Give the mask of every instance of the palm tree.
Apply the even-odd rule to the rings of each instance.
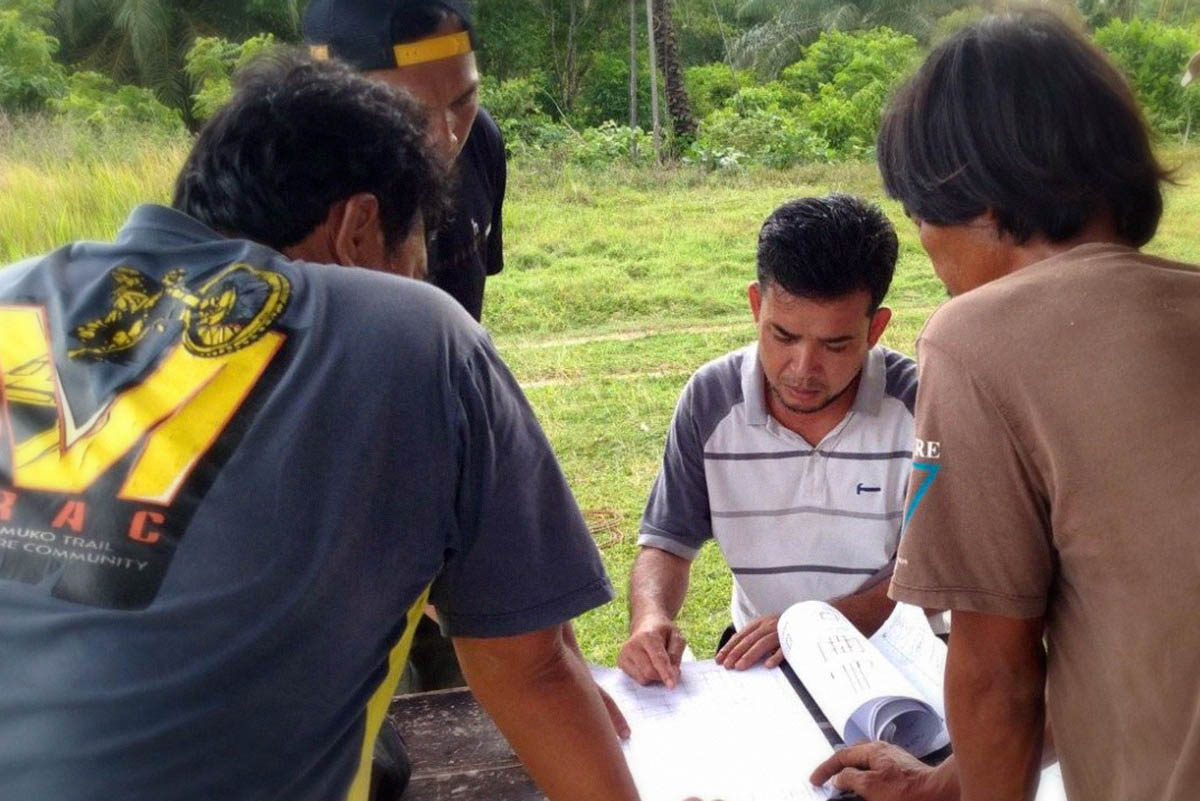
[[[232,0],[58,0],[55,10],[55,34],[62,43],[61,57],[70,65],[100,72],[121,83],[132,83],[153,89],[161,100],[181,110],[190,119],[190,87],[182,70],[184,55],[198,35],[213,35],[240,40],[260,32],[272,32],[282,39],[295,41],[299,33],[299,0],[262,0],[249,4]]]
[[[697,130],[697,123],[692,111],[683,80],[683,71],[678,54],[675,31],[671,14],[671,0],[654,0],[654,34],[658,63],[664,75],[668,107],[672,122],[672,127],[676,137],[693,137]]]
[[[776,75],[781,69],[799,58],[803,47],[823,31],[867,28],[885,26],[926,41],[938,17],[955,10],[959,3],[954,0],[915,0],[908,2],[893,0],[782,0],[745,0],[739,10],[742,15],[767,16],[767,20],[752,27],[732,44],[732,56],[739,65],[753,68],[766,75]]]

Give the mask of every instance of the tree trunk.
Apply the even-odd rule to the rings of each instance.
[[[629,58],[629,127],[635,129],[638,125],[638,65],[637,48],[638,44],[637,27],[637,0],[629,0],[630,45]]]
[[[673,129],[677,137],[694,137],[697,130],[697,123],[692,113],[683,78],[683,72],[677,53],[675,32],[671,15],[670,0],[653,0],[654,16],[654,35],[659,58],[665,78],[668,109],[671,116]]]
[[[651,94],[651,109],[653,133],[653,138],[656,160],[661,162],[661,130],[658,92],[657,57],[654,31],[655,27],[654,21],[653,0],[645,0],[647,16],[650,82]]]

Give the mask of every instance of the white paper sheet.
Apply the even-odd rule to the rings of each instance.
[[[890,741],[921,757],[937,750],[949,742],[942,717],[916,686],[836,610],[821,602],[804,602],[791,606],[779,620],[779,636],[785,656],[826,716],[847,743],[870,739]],[[930,674],[937,649],[927,647],[918,629],[908,624],[903,614],[881,638],[891,651],[913,651],[901,661],[915,674]],[[939,680],[936,698],[941,695]]]
[[[737,801],[819,801],[830,797],[830,792],[809,786],[807,778],[813,768],[832,753],[832,748],[781,670],[759,666],[745,671],[730,671],[710,661],[683,663],[680,683],[673,691],[657,684],[642,688],[618,669],[592,667],[596,681],[612,695],[630,723],[632,737],[622,746],[643,801],[681,801],[691,795]]]

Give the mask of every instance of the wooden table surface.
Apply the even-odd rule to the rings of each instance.
[[[493,723],[467,689],[452,689],[397,697],[391,704],[389,716],[403,734],[412,766],[412,776],[403,801],[543,801],[545,797],[532,782]]]

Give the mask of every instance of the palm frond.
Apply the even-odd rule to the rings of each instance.
[[[114,28],[124,34],[128,41],[143,84],[157,90],[162,88],[169,82],[172,68],[172,50],[175,16],[174,8],[165,0],[121,0],[114,21]]]

